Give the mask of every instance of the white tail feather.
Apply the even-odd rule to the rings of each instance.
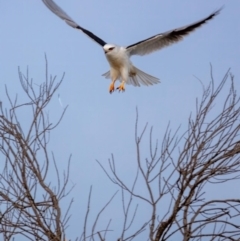
[[[146,85],[146,86],[160,83],[159,79],[148,74],[142,71],[134,66],[134,74],[128,78],[127,83],[128,84],[135,86]],[[111,77],[110,74],[110,70],[102,75],[103,76],[108,79],[112,78]],[[121,79],[118,80],[121,81]]]
[[[101,75],[103,76],[107,79],[108,79],[112,78],[110,76],[110,71],[107,72]]]

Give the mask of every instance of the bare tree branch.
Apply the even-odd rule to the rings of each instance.
[[[149,224],[148,235],[150,241],[171,240],[201,240],[205,238],[213,240],[240,240],[239,220],[240,216],[240,198],[238,194],[234,197],[212,199],[208,197],[207,190],[217,184],[218,188],[224,183],[240,179],[240,141],[239,137],[240,129],[240,100],[234,85],[234,76],[228,70],[224,77],[216,87],[211,67],[211,82],[207,87],[203,87],[203,92],[201,100],[197,99],[195,114],[191,114],[188,120],[188,130],[178,137],[179,128],[173,133],[168,125],[161,144],[153,142],[152,137],[153,127],[150,128],[150,146],[149,157],[145,158],[141,156],[142,141],[145,137],[148,124],[145,125],[139,134],[138,127],[138,110],[136,116],[135,130],[136,158],[136,175],[131,186],[124,179],[117,171],[113,154],[109,162],[109,170],[98,162],[110,181],[121,189],[122,193],[123,212],[124,216],[123,223],[123,229],[120,240],[127,240],[126,232],[133,232],[127,237],[136,238],[142,231],[146,231],[146,224]],[[147,204],[150,208],[149,217],[145,217],[146,221],[140,229],[134,231],[130,228],[135,219],[141,203]],[[130,219],[130,211],[134,200],[140,202],[134,212]],[[140,185],[145,194],[141,194],[136,187]],[[223,96],[226,91],[229,87],[227,95]],[[220,111],[216,113],[216,105]],[[168,208],[162,208],[168,204]],[[131,220],[127,226],[127,220]]]
[[[8,101],[10,105],[10,109],[4,109],[2,101],[0,108],[0,151],[5,160],[0,176],[0,200],[1,212],[0,233],[3,233],[3,240],[10,240],[17,235],[21,235],[30,240],[47,240],[62,241],[65,236],[65,232],[69,218],[69,210],[71,203],[65,214],[62,214],[62,210],[60,206],[60,200],[68,195],[70,190],[68,188],[70,159],[69,157],[68,166],[63,178],[59,174],[58,169],[54,155],[49,155],[48,145],[50,138],[50,132],[59,125],[67,108],[64,108],[58,120],[55,124],[50,122],[50,118],[45,109],[62,82],[64,75],[58,83],[55,76],[49,78],[47,60],[46,58],[46,81],[37,87],[29,77],[28,70],[25,76],[19,69],[18,71],[21,85],[29,100],[29,102],[18,104],[18,96],[12,101],[6,86],[5,88]],[[49,170],[54,168],[57,180],[56,188],[49,182]],[[28,123],[22,123],[20,114],[23,110],[28,119]]]

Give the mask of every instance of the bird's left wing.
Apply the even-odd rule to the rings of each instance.
[[[187,35],[194,30],[213,18],[218,14],[220,13],[221,9],[219,9],[207,17],[201,20],[190,25],[169,31],[164,33],[158,34],[149,38],[131,45],[126,47],[127,51],[128,51],[129,55],[145,55],[155,51],[160,50],[160,49],[168,46],[181,40]]]
[[[103,46],[107,43],[95,35],[91,32],[85,29],[80,26],[70,17],[53,1],[51,0],[42,0],[45,5],[55,14],[62,19],[69,25],[72,27],[77,29],[81,31],[87,35],[96,42],[102,46]]]

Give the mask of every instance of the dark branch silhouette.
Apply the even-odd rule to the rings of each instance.
[[[104,172],[112,183],[121,191],[110,194],[103,190],[108,199],[104,206],[100,208],[93,221],[89,218],[91,205],[96,205],[92,199],[92,186],[89,192],[86,213],[81,236],[74,239],[78,241],[95,240],[106,241],[110,232],[116,232],[117,241],[140,240],[162,241],[167,240],[240,240],[240,203],[239,192],[232,196],[210,198],[209,189],[217,186],[220,191],[224,183],[231,183],[237,191],[237,183],[240,178],[240,100],[234,84],[234,77],[229,70],[217,86],[211,71],[212,78],[209,85],[203,88],[202,98],[196,100],[196,110],[189,116],[187,129],[182,133],[180,128],[173,132],[169,123],[160,141],[153,141],[153,127],[149,128],[147,123],[139,132],[139,118],[137,110],[135,129],[135,143],[136,149],[135,170],[131,184],[124,174],[118,171],[116,158],[112,154],[107,167],[97,161]],[[14,240],[15,237],[23,236],[27,240],[66,241],[66,229],[69,224],[71,201],[67,210],[63,211],[59,202],[68,195],[72,188],[68,188],[70,163],[71,155],[68,161],[67,169],[63,176],[59,174],[57,162],[53,153],[49,152],[48,147],[51,131],[59,125],[66,110],[65,108],[56,123],[51,123],[50,117],[45,110],[62,81],[56,83],[56,77],[49,77],[46,60],[46,80],[39,86],[35,85],[30,78],[19,70],[19,76],[22,88],[28,98],[27,102],[19,103],[17,97],[12,99],[6,87],[6,92],[9,108],[4,107],[5,103],[0,102],[0,149],[2,160],[0,179],[0,232],[4,241]],[[122,220],[116,220],[113,213],[106,223],[102,223],[102,217],[114,198],[121,197],[121,206],[115,208],[122,210]],[[147,136],[149,132],[149,152],[144,154],[142,150]],[[147,210],[148,214],[145,218],[139,218],[140,213]],[[23,123],[20,113],[24,111],[27,121]],[[117,222],[119,230],[114,230],[111,226],[113,222]],[[55,180],[49,183],[50,167],[51,177]]]
[[[64,239],[65,231],[69,217],[69,210],[71,203],[64,214],[59,203],[72,190],[67,187],[69,176],[70,157],[68,161],[67,170],[62,177],[58,172],[57,163],[53,153],[49,152],[48,145],[51,131],[58,126],[66,110],[65,107],[56,124],[50,122],[50,118],[45,110],[62,81],[64,76],[58,83],[55,76],[49,78],[46,59],[46,78],[44,83],[39,86],[35,85],[28,75],[28,70],[26,76],[19,70],[19,76],[22,88],[27,96],[29,101],[22,104],[18,102],[17,96],[13,101],[6,87],[6,93],[10,108],[5,110],[3,106],[6,103],[1,103],[0,110],[0,151],[2,155],[1,163],[0,186],[0,204],[1,208],[0,221],[0,233],[2,233],[5,241],[10,240],[16,235],[21,235],[30,240],[49,240],[60,241]],[[49,169],[51,166],[51,176],[54,176],[53,170],[57,181],[55,186],[49,182],[49,178],[50,174]],[[27,123],[22,122],[20,115],[24,111]]]
[[[172,132],[169,124],[163,137],[162,143],[154,142],[152,137],[153,127],[149,128],[150,142],[148,158],[141,155],[142,142],[146,135],[148,124],[145,125],[140,133],[138,125],[138,110],[135,127],[136,161],[136,174],[131,186],[127,183],[123,175],[117,172],[116,161],[113,155],[109,161],[108,169],[98,162],[110,181],[122,190],[123,208],[124,217],[123,221],[124,227],[119,240],[129,240],[138,236],[137,240],[141,239],[140,232],[148,233],[149,240],[153,241],[168,240],[205,240],[240,240],[240,228],[239,224],[240,212],[240,197],[238,193],[232,197],[209,199],[207,195],[207,186],[216,185],[220,188],[222,183],[240,180],[240,141],[239,137],[240,129],[240,110],[239,99],[234,84],[234,78],[229,69],[216,88],[213,76],[209,85],[203,89],[202,99],[196,101],[196,113],[191,115],[188,120],[188,130],[178,138],[179,130]],[[146,219],[138,230],[131,229],[132,222],[136,222],[135,217],[141,203],[146,203],[149,207],[150,220]],[[139,205],[131,218],[130,213],[132,199],[138,200]],[[221,106],[221,111],[217,113],[214,105]],[[228,92],[224,98],[222,92],[229,88]],[[160,208],[168,203],[168,209]],[[127,194],[129,198],[127,203],[126,198]]]

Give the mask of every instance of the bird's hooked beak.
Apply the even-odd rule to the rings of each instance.
[[[115,46],[110,45],[106,45],[103,47],[105,54],[106,54],[112,51],[115,47]]]

